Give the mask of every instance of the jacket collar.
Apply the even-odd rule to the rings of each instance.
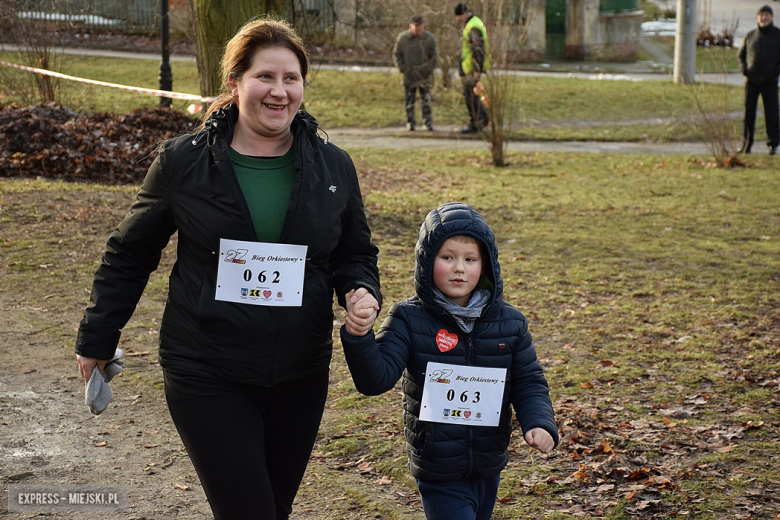
[[[213,148],[218,142],[223,141],[226,147],[232,140],[235,124],[238,118],[238,107],[234,102],[211,114],[205,125],[205,130],[208,134],[208,144]],[[303,110],[300,110],[295,116],[291,124],[291,129],[297,142],[312,144],[312,140],[319,139],[317,134],[319,127],[315,118]]]

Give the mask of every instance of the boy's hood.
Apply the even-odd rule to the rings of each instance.
[[[484,271],[492,286],[492,297],[488,307],[493,307],[493,303],[502,301],[503,286],[498,258],[498,252],[494,235],[489,225],[477,211],[462,202],[451,202],[442,205],[429,213],[421,226],[415,250],[415,288],[418,298],[431,310],[438,307],[433,298],[433,265],[436,253],[446,239],[455,235],[470,235],[481,241],[487,252],[488,258],[483,259]]]

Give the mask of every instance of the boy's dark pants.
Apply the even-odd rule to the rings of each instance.
[[[431,92],[429,87],[421,85],[419,86],[405,87],[404,105],[407,117],[407,122],[414,128],[416,125],[415,115],[416,93],[419,89],[419,92],[422,108],[423,123],[430,128],[433,124],[432,118],[431,97]]]
[[[436,482],[416,480],[425,514],[427,520],[490,520],[495,505],[500,479],[500,473],[495,476],[482,479],[466,478],[450,481]]]
[[[769,146],[774,147],[780,145],[780,123],[778,111],[778,90],[777,77],[772,81],[759,84],[748,81],[745,86],[745,115],[743,131],[743,149],[748,149],[754,142],[756,115],[759,94],[763,98],[766,124]]]

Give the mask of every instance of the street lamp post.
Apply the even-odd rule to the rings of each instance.
[[[161,0],[161,30],[162,52],[162,58],[160,66],[159,79],[159,90],[172,91],[172,75],[169,57],[169,28],[168,5],[168,0]],[[160,97],[160,107],[170,107],[172,102],[172,98]]]

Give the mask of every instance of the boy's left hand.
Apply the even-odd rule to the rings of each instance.
[[[529,431],[525,434],[525,440],[531,447],[535,448],[543,453],[549,453],[553,448],[555,444],[550,434],[545,430],[541,428],[536,428]]]
[[[354,336],[365,336],[372,328],[376,319],[379,308],[378,302],[368,290],[363,288],[351,291],[345,295],[347,315],[345,324],[347,332]]]

